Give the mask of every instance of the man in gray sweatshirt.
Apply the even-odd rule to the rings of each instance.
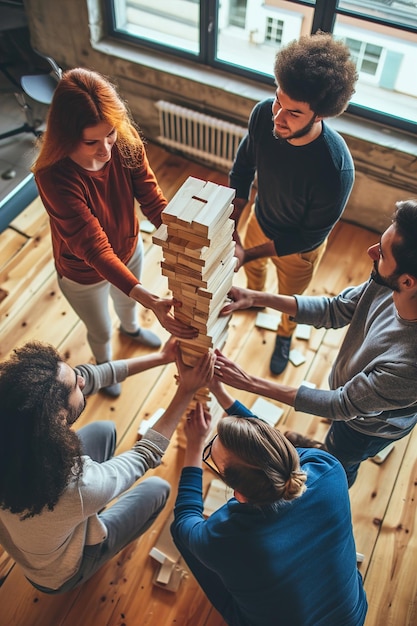
[[[362,285],[347,288],[335,297],[281,296],[243,289],[233,288],[230,294],[232,302],[223,309],[222,314],[254,306],[267,306],[288,314],[297,322],[325,328],[339,328],[350,325],[332,368],[329,379],[330,390],[314,389],[302,384],[298,389],[247,374],[223,355],[218,354],[215,372],[226,384],[268,397],[292,406],[299,411],[326,417],[333,421],[323,445],[296,433],[286,433],[293,444],[302,447],[323,447],[339,459],[345,468],[349,486],[354,483],[361,461],[374,456],[392,442],[409,434],[417,421],[417,200],[397,202],[392,224],[382,235],[379,243],[369,248],[368,253],[374,264],[370,279]]]

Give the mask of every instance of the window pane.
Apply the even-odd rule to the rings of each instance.
[[[417,123],[417,80],[413,78],[416,74],[415,69],[417,65],[417,48],[414,34],[387,26],[377,25],[357,19],[339,15],[336,22],[334,32],[335,37],[343,39],[349,47],[358,70],[359,77],[352,103],[383,113]]]
[[[288,0],[222,0],[218,9],[218,31],[216,60],[263,74],[272,76],[275,53],[281,47],[305,34],[310,34],[311,30],[314,7],[296,4]]]
[[[120,32],[135,36],[160,45],[172,47],[199,55],[199,31],[200,27],[199,20],[199,0],[150,0],[117,0],[114,2],[116,29]]]
[[[417,28],[417,4],[416,0],[365,0],[339,0],[338,4],[338,8],[346,10],[353,11],[358,14],[381,19],[389,22],[413,27]]]

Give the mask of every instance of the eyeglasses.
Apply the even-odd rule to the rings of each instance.
[[[216,474],[223,480],[223,478],[217,467],[215,466],[214,461],[209,462],[209,460],[211,456],[212,447],[214,442],[218,435],[216,434],[211,440],[205,447],[203,451],[202,458],[203,463],[206,465]]]

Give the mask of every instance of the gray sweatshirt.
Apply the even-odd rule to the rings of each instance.
[[[136,442],[132,449],[101,463],[96,462],[87,456],[83,456],[83,471],[79,481],[71,480],[52,512],[45,508],[40,514],[20,522],[20,515],[12,514],[6,510],[0,509],[0,543],[14,560],[19,563],[25,575],[35,583],[55,590],[75,574],[79,567],[85,545],[94,545],[105,540],[108,531],[97,515],[108,503],[131,487],[149,468],[157,467],[169,443],[168,439],[150,429],[140,441]],[[83,393],[88,395],[97,391],[100,387],[125,380],[127,373],[127,364],[124,360],[98,365],[83,365],[74,369],[85,378],[86,383]]]
[[[340,328],[350,324],[328,379],[330,390],[311,389],[306,386],[300,386],[296,396],[295,410],[315,414],[333,420],[349,421],[349,427],[364,434],[394,439],[398,439],[409,433],[417,422],[417,323],[403,320],[396,311],[391,290],[371,280],[361,285],[347,288],[334,298],[322,297],[297,296],[298,311],[295,320],[299,323],[309,324],[319,328]]]

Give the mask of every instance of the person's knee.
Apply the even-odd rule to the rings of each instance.
[[[93,425],[97,438],[103,437],[103,440],[109,441],[113,443],[113,448],[115,448],[117,434],[116,427],[115,423],[109,420],[99,420],[92,423],[91,426]]]
[[[116,427],[114,422],[110,420],[98,420],[86,425],[79,429],[78,433],[80,434],[93,436],[95,439],[106,438],[116,438]]]
[[[111,341],[112,335],[112,326],[108,327],[104,327],[96,328],[92,329],[88,328],[88,340],[90,343],[102,345],[107,343]]]
[[[165,480],[157,476],[153,476],[146,479],[142,484],[146,484],[148,489],[161,504],[162,509],[169,497],[171,490],[171,485]]]

